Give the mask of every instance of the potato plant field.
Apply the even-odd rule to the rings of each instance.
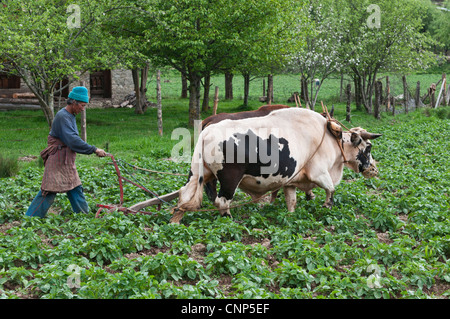
[[[433,112],[417,111],[397,116],[383,114],[382,120],[378,121],[362,113],[350,123],[384,135],[373,142],[372,152],[380,172],[378,178],[368,179],[345,168],[342,182],[337,186],[332,209],[322,208],[326,192],[315,189],[316,198],[308,202],[303,193],[297,192],[298,204],[293,213],[287,211],[282,191],[273,205],[267,202],[250,204],[231,210],[233,218],[220,217],[218,212],[187,212],[180,225],[169,223],[171,209],[175,202],[145,209],[155,214],[124,214],[119,211],[105,212],[95,219],[96,204],[119,204],[119,191],[117,177],[109,159],[80,156],[77,166],[91,210],[89,215],[71,213],[70,203],[64,195],[59,194],[46,219],[27,218],[23,215],[39,188],[43,170],[38,161],[22,164],[17,176],[0,179],[0,298],[85,299],[164,299],[168,298],[203,299],[428,299],[447,299],[450,294],[450,169],[450,125],[447,108]],[[132,147],[147,149],[140,154],[116,150],[125,161],[146,169],[181,174],[189,173],[189,164],[170,161],[170,144],[164,147],[157,144],[136,142]],[[128,172],[148,188],[159,194],[166,194],[180,188],[187,181],[185,176],[156,174],[128,168]],[[124,184],[125,205],[131,205],[149,198],[148,194],[132,185]],[[93,133],[103,123],[99,116],[89,124],[92,138],[100,144],[107,139]],[[234,203],[245,202],[250,198],[238,190]],[[2,142],[22,138],[8,136],[10,131],[2,131]],[[212,204],[204,195],[203,208],[214,208]],[[121,128],[110,125],[108,129],[113,136]],[[46,133],[37,138],[42,140],[36,150],[45,145]],[[154,119],[156,110],[149,110],[149,117]],[[0,123],[11,121],[2,114]],[[34,121],[23,115],[22,120],[27,123]],[[128,139],[143,137],[127,134]],[[119,110],[116,119],[126,111]]]

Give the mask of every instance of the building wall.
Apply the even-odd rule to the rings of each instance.
[[[104,108],[111,107],[115,105],[119,105],[124,100],[125,96],[133,92],[134,88],[132,77],[131,70],[123,69],[119,69],[115,70],[111,70],[111,89],[112,91],[111,98],[101,98],[97,97],[91,98],[88,108]],[[89,73],[85,73],[79,80],[74,82],[70,84],[69,89],[69,93],[73,87],[78,86],[83,80],[85,87],[87,87],[89,92],[90,86],[90,77]]]

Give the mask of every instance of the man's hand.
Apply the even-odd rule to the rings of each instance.
[[[107,156],[107,153],[102,149],[97,148],[97,150],[95,152],[98,157],[103,157]]]

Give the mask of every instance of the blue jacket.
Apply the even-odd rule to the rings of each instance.
[[[64,107],[56,114],[51,128],[50,135],[59,139],[73,151],[77,153],[86,154],[91,154],[96,151],[96,147],[85,142],[80,138],[77,127],[75,115],[71,114]]]

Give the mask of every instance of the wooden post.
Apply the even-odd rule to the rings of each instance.
[[[435,103],[435,96],[436,84],[432,83],[429,89],[430,101],[430,106],[433,107],[434,107]]]
[[[391,101],[390,96],[390,83],[389,76],[386,76],[386,103],[385,108],[386,112],[388,112],[390,108]]]
[[[158,128],[158,132],[160,136],[163,136],[163,132],[162,113],[161,92],[161,82],[160,84],[161,73],[159,69],[157,71],[157,85],[156,89],[157,97],[157,116]]]
[[[443,93],[443,98],[444,106],[447,106],[448,105],[447,100],[447,88],[446,75],[444,72],[443,77],[443,88],[444,86]]]
[[[420,106],[420,81],[418,81],[416,85],[415,100],[415,104],[417,110]]]
[[[82,111],[80,116],[81,126],[80,136],[83,141],[87,142],[87,136],[86,113],[86,109],[85,107],[83,111]],[[85,82],[84,81],[80,81],[80,86],[85,86]],[[90,97],[89,95],[89,99],[90,101]]]
[[[351,121],[351,106],[350,108],[351,100],[351,83],[347,84],[346,93],[347,98],[346,115],[346,121],[349,122]]]
[[[218,97],[219,91],[219,87],[217,86],[216,85],[215,90],[214,104],[213,109],[213,114],[216,115],[217,111],[219,98]]]
[[[440,101],[442,93],[446,85],[446,77],[445,72],[442,76],[442,81],[441,88],[439,92],[437,100],[435,105],[434,108],[436,108],[440,105]]]
[[[407,89],[406,76],[404,75],[402,76],[403,88],[403,92],[404,92],[403,96],[404,100],[404,105],[405,113],[408,113],[408,93]]]

